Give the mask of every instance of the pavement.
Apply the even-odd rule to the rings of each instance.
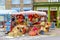
[[[51,29],[49,33],[53,35],[60,36],[60,28],[56,28],[52,30]]]
[[[60,40],[60,28],[55,28],[54,30],[50,30],[47,34],[48,35],[44,35],[34,36],[25,36],[27,35],[24,36],[13,38],[14,37],[2,36],[1,35],[0,40]]]

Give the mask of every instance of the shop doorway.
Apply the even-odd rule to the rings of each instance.
[[[57,26],[57,11],[50,11],[50,21],[55,23],[55,26]]]

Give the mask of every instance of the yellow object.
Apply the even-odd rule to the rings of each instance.
[[[45,25],[45,27],[49,27],[49,25]]]
[[[43,25],[44,27],[45,23],[46,22],[41,22],[40,26],[41,25]]]
[[[13,34],[15,33],[11,32],[7,35],[13,37]]]
[[[46,28],[44,28],[44,32],[47,32]]]
[[[26,25],[22,25],[18,24],[20,25],[15,26],[12,31],[12,32],[9,33],[8,36],[14,36],[12,37],[22,36],[23,35],[21,31],[20,33],[21,28],[24,27],[26,28]],[[19,28],[19,29],[18,30],[18,28]]]

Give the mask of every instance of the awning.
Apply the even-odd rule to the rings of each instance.
[[[42,15],[46,15],[46,12],[34,11],[22,11],[24,12],[13,13],[14,14],[37,14]]]

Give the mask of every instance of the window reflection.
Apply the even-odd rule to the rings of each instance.
[[[20,0],[12,0],[12,4],[20,4]]]
[[[23,3],[26,4],[31,4],[32,2],[32,0],[23,0]]]
[[[0,0],[0,5],[5,5],[5,0]]]
[[[60,0],[48,0],[48,2],[59,2]]]
[[[20,8],[12,8],[12,10],[17,10],[15,11],[20,12]]]
[[[24,11],[28,11],[32,10],[32,7],[24,7],[23,9]]]

